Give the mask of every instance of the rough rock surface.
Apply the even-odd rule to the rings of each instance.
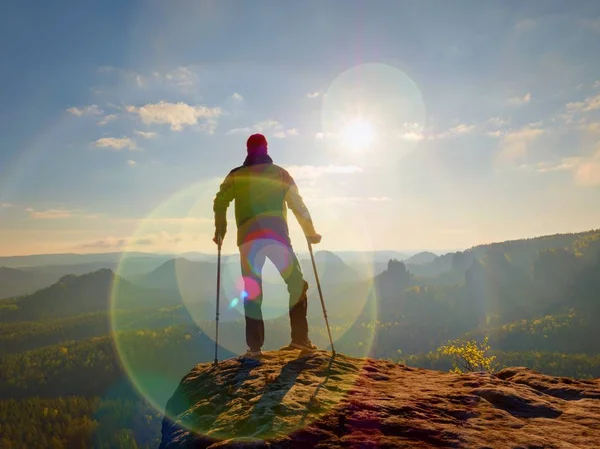
[[[507,368],[493,375],[485,373],[456,374],[413,368],[383,360],[357,359],[338,354],[333,358],[322,350],[307,358],[300,358],[297,351],[268,352],[260,362],[241,358],[222,361],[218,366],[199,364],[185,377],[167,405],[167,417],[163,422],[161,449],[188,448],[410,448],[600,448],[600,379],[584,380],[546,376],[525,368]]]

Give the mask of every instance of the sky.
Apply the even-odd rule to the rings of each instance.
[[[244,161],[246,137],[257,131],[266,134],[272,159],[292,174],[322,236],[322,250],[452,250],[496,241],[597,228],[600,218],[600,1],[494,2],[466,1],[213,1],[70,1],[41,2],[8,0],[0,17],[0,47],[3,57],[0,82],[0,255],[126,251],[163,252],[214,251],[212,200],[226,174]],[[232,212],[224,251],[236,252]],[[294,245],[303,250],[301,230],[292,217],[290,225]]]

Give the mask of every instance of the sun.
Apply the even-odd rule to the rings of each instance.
[[[369,122],[362,120],[355,120],[348,123],[342,130],[341,136],[345,144],[350,147],[357,149],[363,149],[369,146],[373,142],[375,134],[373,126]]]

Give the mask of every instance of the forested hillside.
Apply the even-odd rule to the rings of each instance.
[[[211,361],[214,355],[214,286],[209,281],[215,272],[201,274],[197,301],[188,302],[179,289],[176,266],[166,264],[161,276],[162,283],[147,276],[144,285],[136,285],[108,270],[62,277],[57,283],[34,293],[0,301],[0,447],[75,447],[93,442],[96,447],[145,447],[157,447],[161,410],[181,379],[196,363]],[[523,365],[555,376],[600,377],[600,330],[596,324],[600,318],[600,230],[583,233],[485,245],[442,256],[420,265],[422,270],[440,271],[437,275],[423,274],[399,261],[391,260],[384,272],[369,280],[340,278],[346,268],[333,253],[320,257],[320,270],[336,272],[336,282],[324,283],[324,293],[337,351],[354,356],[371,356],[444,371],[451,368],[451,361],[438,353],[436,349],[452,338],[488,338],[499,366]],[[221,358],[231,357],[245,350],[242,306],[232,303],[235,287],[223,289],[222,311],[228,314],[220,329]],[[289,343],[289,323],[284,308],[266,323],[267,349],[275,349]],[[316,290],[311,284],[309,314],[311,337],[319,347],[327,347],[327,335]],[[187,277],[193,279],[192,265],[185,264]],[[212,271],[215,265],[205,262],[197,265]],[[264,302],[284,301],[267,295]]]

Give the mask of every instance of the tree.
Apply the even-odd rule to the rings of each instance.
[[[450,341],[445,345],[441,346],[438,350],[442,355],[448,356],[453,359],[453,372],[461,373],[464,372],[473,372],[477,371],[494,372],[496,356],[486,356],[486,353],[491,349],[488,343],[488,337],[486,336],[483,342],[479,343],[475,340],[468,340],[466,341],[458,339]]]

